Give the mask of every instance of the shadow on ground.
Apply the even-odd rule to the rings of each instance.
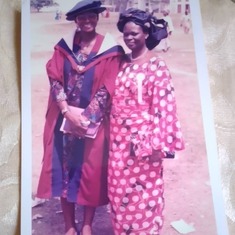
[[[33,217],[32,226],[33,227],[32,234],[35,235],[49,234],[58,235],[64,235],[64,226],[63,215],[61,210],[60,203],[59,199],[52,199],[44,202],[45,203],[40,204],[32,209],[32,219]],[[112,227],[110,218],[110,214],[107,206],[102,206],[97,208],[95,216],[93,223],[93,235],[113,235]],[[83,216],[83,206],[76,206],[76,223],[78,230],[81,228]]]

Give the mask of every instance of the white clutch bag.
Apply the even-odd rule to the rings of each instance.
[[[97,122],[99,123],[90,123],[89,125],[85,136],[89,138],[95,138],[98,132],[99,127],[101,123],[102,122]],[[62,124],[60,128],[60,132],[61,131],[65,133],[72,133],[72,131],[74,128],[74,126],[70,121],[65,118],[64,117]],[[80,115],[83,111],[84,109],[72,106],[69,106],[69,109],[74,113],[78,115]]]

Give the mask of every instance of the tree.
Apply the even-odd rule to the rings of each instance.
[[[31,0],[30,2],[30,6],[34,8],[39,12],[41,8],[45,6],[49,6],[54,4],[54,1],[52,0]]]

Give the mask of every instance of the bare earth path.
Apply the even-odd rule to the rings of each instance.
[[[178,106],[178,110],[186,142],[186,147],[185,151],[178,153],[174,160],[166,159],[164,164],[165,194],[165,223],[162,235],[175,235],[180,234],[169,225],[173,221],[182,219],[195,227],[196,231],[191,233],[194,235],[216,235],[216,230],[212,199],[208,169],[206,151],[203,134],[202,120],[200,106],[200,102],[194,57],[193,37],[191,33],[187,35],[183,33],[179,27],[179,16],[174,16],[175,31],[171,37],[172,47],[167,53],[161,53],[165,59],[171,71],[175,87]],[[42,132],[48,93],[48,82],[45,70],[45,65],[47,61],[51,56],[54,44],[65,34],[75,27],[73,23],[69,23],[64,20],[58,21],[54,20],[54,12],[49,13],[31,13],[31,57],[32,91],[32,134],[33,138],[32,143],[32,159],[33,167],[32,184],[33,194],[35,193],[39,173],[42,154]],[[32,234],[37,235],[43,235],[47,234],[58,235],[64,235],[63,219],[60,206],[58,199],[52,199],[32,209],[32,217],[40,215],[41,218],[34,219],[32,223]],[[98,208],[94,223],[94,235],[113,235],[108,211],[106,207]],[[117,15],[111,14],[110,18],[100,18],[100,23],[98,28],[98,32],[103,33],[107,31],[114,35],[120,42],[121,38],[116,28]],[[76,212],[78,229],[82,221],[82,208],[78,206]]]

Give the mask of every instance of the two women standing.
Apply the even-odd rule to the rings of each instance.
[[[69,43],[64,37],[55,47],[54,55],[47,65],[47,71],[51,86],[44,135],[44,152],[43,165],[38,190],[38,198],[61,197],[61,204],[65,221],[65,235],[76,234],[74,203],[85,205],[83,224],[81,231],[81,235],[91,235],[91,227],[96,207],[108,203],[108,196],[111,203],[113,227],[116,235],[154,235],[159,234],[163,224],[163,218],[162,211],[164,207],[162,170],[162,162],[166,152],[179,150],[184,148],[179,122],[177,118],[174,91],[169,71],[164,61],[150,51],[159,43],[152,34],[151,27],[156,27],[151,15],[143,11],[131,9],[121,14],[117,26],[123,34],[124,41],[132,53],[124,55],[121,47],[114,43],[110,37],[104,37],[95,31],[99,15],[104,9],[99,1],[83,0],[67,13],[67,20],[75,21],[79,29],[72,36]],[[102,121],[95,139],[84,137],[89,123],[94,123]],[[72,134],[64,134],[59,130],[64,117],[70,121],[75,127]],[[84,110],[81,115],[75,116],[70,106],[80,107]],[[111,114],[107,114],[112,100]],[[107,192],[107,178],[108,180],[108,195]]]

